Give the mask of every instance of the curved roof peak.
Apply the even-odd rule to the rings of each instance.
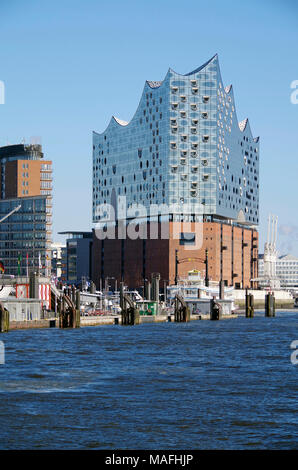
[[[119,125],[124,126],[128,125],[128,122],[120,119],[114,116],[112,116],[112,120],[113,118]]]
[[[160,81],[150,81],[146,80],[146,82],[150,88],[159,88],[162,84],[164,82]]]
[[[243,132],[246,128],[248,124],[249,120],[248,122],[248,118],[247,118],[243,120],[238,123],[240,131]]]
[[[192,75],[196,73],[197,73],[203,69],[211,62],[216,58],[218,58],[218,54],[216,53],[214,56],[202,65],[196,69],[186,74],[183,75],[186,76]]]

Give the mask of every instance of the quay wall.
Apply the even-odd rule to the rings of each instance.
[[[290,309],[294,307],[294,300],[289,292],[280,290],[276,290],[272,291],[275,297],[276,308],[283,309],[290,308]],[[255,308],[265,308],[265,295],[269,292],[262,290],[257,290],[249,289],[247,292],[253,294],[254,298],[254,304]],[[246,291],[242,289],[240,290],[236,290],[233,292],[234,302],[235,306],[239,308],[245,308],[245,299]]]

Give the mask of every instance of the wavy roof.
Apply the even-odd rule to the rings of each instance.
[[[116,121],[116,122],[122,126],[125,126],[129,124],[128,122],[120,119],[114,116],[111,117]]]
[[[170,67],[164,80],[160,81],[152,81],[146,80],[144,89],[147,87],[147,86],[151,89],[156,89],[161,87],[169,73],[172,72],[178,75],[186,77],[196,74],[202,70],[216,58],[218,58],[218,54],[215,54],[214,56],[202,65],[194,70],[188,73],[184,74],[180,74],[171,69]],[[134,119],[132,118],[130,122],[128,122],[120,119],[114,116],[113,115],[107,128],[113,123],[115,123],[122,127],[127,126]],[[251,131],[248,118],[246,118],[238,123],[239,128],[241,132],[243,132],[248,129],[252,135]],[[224,88],[225,93],[228,94],[233,93],[232,85],[229,85]],[[259,136],[253,139],[255,142],[259,142]],[[139,106],[138,107],[135,114],[137,113]]]

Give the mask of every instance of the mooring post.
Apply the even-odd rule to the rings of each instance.
[[[275,298],[273,294],[269,293],[265,295],[265,316],[268,317],[275,317]]]
[[[253,294],[250,294],[250,317],[253,318],[254,316],[254,298]]]
[[[38,299],[39,297],[39,278],[36,272],[32,272],[30,273],[29,282],[29,297],[33,299]]]
[[[78,328],[80,327],[80,291],[78,288],[75,293],[75,300],[76,314],[75,323],[75,327]]]
[[[205,286],[208,287],[209,287],[209,266],[208,253],[208,249],[206,249],[205,252]]]
[[[144,285],[144,294],[145,300],[151,300],[151,283],[147,280],[145,280]]]
[[[220,299],[224,299],[224,282],[222,279],[219,283],[219,297]]]
[[[120,282],[120,307],[123,311],[124,305],[124,283],[122,282]]]
[[[175,249],[175,278],[174,282],[176,286],[178,283],[178,266],[179,262],[178,255],[178,249]]]
[[[184,299],[177,295],[176,294],[175,301],[174,320],[176,322],[189,322],[190,320],[190,311],[189,307],[185,301],[184,300]]]
[[[249,318],[250,316],[250,307],[249,303],[250,299],[249,298],[248,289],[246,289],[245,294],[245,314],[246,318]]]
[[[96,287],[94,282],[92,281],[91,280],[90,287],[90,293],[93,294],[95,293]]]
[[[152,274],[152,300],[156,302],[156,315],[158,315],[159,311],[159,287],[160,275],[159,273],[156,273]]]
[[[73,284],[71,293],[72,295],[71,294],[71,299],[75,304],[76,302],[76,288]]]
[[[0,308],[0,333],[7,332],[9,331],[9,311],[5,309],[3,305],[1,303]]]
[[[250,292],[249,294],[247,289],[246,288],[245,305],[245,312],[246,318],[253,318],[254,316],[254,297]]]
[[[210,300],[210,320],[219,320],[221,315],[221,309],[220,305],[216,302],[215,298],[214,298]]]

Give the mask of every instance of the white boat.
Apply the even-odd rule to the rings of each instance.
[[[213,299],[213,298],[218,299],[220,298],[219,286],[219,282],[211,281],[209,286],[205,286],[205,280],[201,277],[199,272],[195,271],[190,271],[187,279],[180,280],[178,284],[167,287],[167,298],[171,303],[177,294],[181,295],[186,302],[190,303],[198,300],[207,301]],[[230,287],[224,286],[224,299],[231,302],[231,311],[235,310],[234,301],[234,286]]]

